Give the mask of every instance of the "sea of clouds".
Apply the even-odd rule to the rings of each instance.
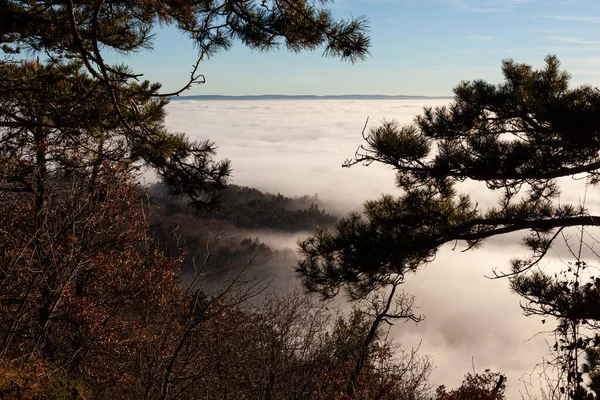
[[[218,157],[231,159],[233,168],[233,183],[291,196],[317,193],[327,206],[327,211],[342,214],[352,210],[359,210],[364,200],[376,198],[383,193],[398,194],[392,169],[381,165],[341,167],[343,161],[353,156],[362,141],[361,133],[368,117],[370,127],[384,119],[410,123],[423,107],[447,104],[449,99],[415,100],[273,100],[259,101],[227,100],[221,101],[175,100],[168,107],[167,125],[173,130],[184,132],[196,140],[210,139],[218,144]],[[508,377],[508,398],[519,398],[524,386],[520,383],[548,353],[548,343],[553,344],[553,337],[535,334],[554,327],[553,322],[542,325],[540,319],[522,316],[518,296],[510,293],[507,280],[487,280],[494,268],[508,270],[509,259],[527,254],[517,234],[488,241],[481,249],[463,253],[464,244],[444,246],[434,262],[408,278],[403,289],[416,296],[417,311],[427,317],[418,325],[398,322],[392,329],[397,342],[414,348],[421,343],[420,353],[433,355],[436,368],[431,378],[434,383],[457,387],[467,372],[488,369],[505,373]],[[264,235],[263,240],[273,246],[295,248],[295,240],[307,234],[279,235],[271,233]],[[578,202],[584,195],[582,186],[576,182],[567,182],[568,187],[560,201]],[[469,191],[480,204],[492,204],[497,200],[476,185],[466,186],[462,189]],[[550,256],[560,268],[569,256],[560,245]],[[294,279],[291,266],[285,266],[286,272],[276,274],[290,280]],[[538,378],[534,371],[533,382]]]

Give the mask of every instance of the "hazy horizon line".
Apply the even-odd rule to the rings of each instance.
[[[275,94],[265,94],[261,95],[190,95],[174,96],[170,98],[173,100],[191,100],[195,99],[214,100],[230,100],[275,99],[350,99],[362,100],[405,99],[451,99],[455,96],[437,96],[415,95],[404,95],[356,94],[334,95],[297,95]]]

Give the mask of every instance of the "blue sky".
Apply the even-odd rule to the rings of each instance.
[[[338,0],[330,6],[335,16],[341,18],[364,15],[369,19],[372,42],[371,57],[356,65],[349,65],[336,59],[323,58],[320,52],[293,54],[283,50],[266,53],[253,52],[238,44],[234,48],[207,61],[200,67],[206,78],[206,84],[195,87],[184,94],[217,94],[234,95],[257,94],[366,94],[451,95],[453,87],[461,80],[482,78],[495,82],[501,81],[500,62],[508,58],[542,67],[546,54],[557,54],[563,63],[563,67],[572,73],[574,84],[600,85],[600,0]],[[151,80],[162,82],[166,90],[172,90],[185,82],[197,54],[190,41],[171,28],[157,30],[153,52],[145,52],[124,61]]]

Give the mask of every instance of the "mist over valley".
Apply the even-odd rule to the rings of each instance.
[[[329,216],[340,217],[351,211],[360,211],[365,200],[378,198],[383,194],[399,195],[393,171],[378,164],[342,168],[342,161],[352,157],[363,141],[361,134],[366,122],[366,130],[382,121],[395,119],[402,124],[411,123],[424,107],[448,104],[448,99],[339,100],[280,100],[177,100],[168,105],[167,125],[174,130],[185,131],[193,138],[214,140],[218,145],[218,157],[231,159],[233,168],[232,183],[291,198],[305,196],[304,208],[313,201]],[[508,271],[510,259],[525,255],[527,250],[520,245],[519,233],[487,240],[482,249],[465,252],[465,243],[447,244],[433,262],[407,278],[401,289],[416,297],[416,309],[427,318],[419,324],[398,322],[391,331],[396,340],[403,345],[420,349],[420,353],[433,355],[435,366],[431,381],[451,387],[459,385],[467,371],[489,369],[505,372],[509,380],[508,393],[510,398],[516,398],[523,389],[522,379],[529,380],[536,364],[548,355],[549,338],[537,333],[549,328],[534,317],[524,317],[519,306],[519,297],[510,293],[507,279],[489,280],[493,270]],[[256,238],[278,252],[278,258],[268,257],[258,263],[257,270],[272,277],[272,286],[289,288],[296,262],[297,241],[312,233],[311,229],[280,229],[264,226],[255,229],[233,222],[236,238]],[[458,187],[482,205],[493,205],[497,200],[495,196],[482,197],[476,184],[462,184]],[[577,182],[567,182],[567,200],[577,200],[582,186]],[[549,255],[558,261],[560,251],[559,247]]]

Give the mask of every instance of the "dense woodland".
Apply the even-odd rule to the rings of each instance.
[[[319,226],[332,228],[337,221],[336,217],[329,214],[323,209],[324,204],[315,196],[311,197],[307,195],[301,197],[289,198],[279,193],[276,195],[262,192],[253,188],[229,185],[220,193],[218,206],[211,209],[195,209],[189,208],[187,199],[169,197],[168,188],[154,185],[149,188],[149,192],[153,199],[161,199],[166,215],[174,215],[182,213],[193,213],[197,219],[219,221],[237,227],[259,230],[260,229],[270,229],[289,232],[310,231]]]
[[[474,252],[487,238],[522,231],[530,254],[513,261],[508,272],[497,274],[522,300],[525,315],[540,315],[556,323],[553,367],[556,373],[533,399],[595,399],[600,393],[599,280],[589,272],[597,260],[583,259],[584,232],[598,225],[600,217],[590,214],[585,203],[569,204],[560,200],[561,179],[575,177],[586,181],[586,190],[597,190],[600,161],[600,91],[588,86],[572,87],[557,58],[549,55],[542,70],[508,60],[502,64],[503,82],[496,85],[477,80],[459,83],[450,106],[425,109],[412,124],[383,123],[363,133],[364,143],[344,165],[382,163],[394,169],[398,193],[365,203],[363,212],[338,217],[328,214],[316,197],[288,198],[230,184],[230,160],[219,160],[212,141],[194,142],[164,126],[165,108],[170,98],[203,81],[201,62],[237,44],[261,51],[282,47],[294,52],[316,50],[351,63],[362,61],[370,54],[366,17],[337,21],[321,0],[236,1],[231,0],[163,1],[0,1],[0,397],[19,399],[440,399],[504,399],[507,381],[501,371],[469,372],[460,388],[450,389],[429,382],[434,360],[388,338],[390,324],[417,323],[424,317],[414,312],[415,299],[401,288],[407,275],[434,261],[438,248],[452,242]],[[153,30],[158,24],[175,26],[199,49],[197,63],[180,90],[168,94],[123,64],[108,65],[104,52],[125,55],[151,47]],[[548,274],[538,266],[554,243],[573,228],[580,232],[577,243],[569,246],[571,263],[562,273]],[[258,239],[260,232],[293,232],[309,230],[315,233],[299,243],[299,254],[273,249]],[[269,288],[265,266],[295,267],[302,289],[282,294]],[[462,182],[481,182],[499,205],[486,209],[460,190]],[[142,169],[153,170],[161,184],[146,189],[138,183]],[[344,313],[331,302],[341,292],[350,300],[354,311]]]

